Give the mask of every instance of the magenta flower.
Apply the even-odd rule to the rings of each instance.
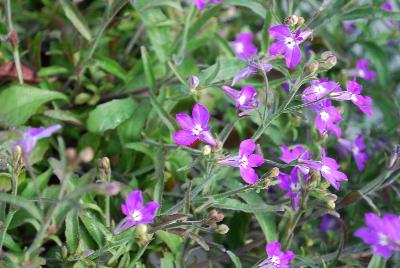
[[[54,125],[47,128],[42,127],[36,128],[29,128],[24,131],[23,136],[23,137],[16,142],[15,145],[19,145],[25,155],[30,154],[34,148],[38,140],[49,137],[54,133],[60,130],[63,127],[60,125]]]
[[[243,86],[241,91],[238,91],[228,86],[225,85],[221,87],[225,92],[229,96],[235,101],[236,108],[242,110],[249,111],[253,110],[258,106],[259,102],[255,97],[257,93],[253,86]]]
[[[218,162],[221,164],[234,167],[239,168],[241,176],[246,183],[251,184],[256,183],[259,177],[253,168],[260,167],[265,161],[262,155],[253,153],[256,149],[256,144],[252,139],[248,139],[241,142],[239,150],[239,155],[231,157]]]
[[[356,68],[357,72],[356,75],[364,79],[369,81],[371,80],[375,80],[376,76],[376,75],[375,71],[368,69],[368,62],[366,59],[362,58],[357,63]]]
[[[139,189],[130,193],[127,197],[124,204],[121,205],[122,213],[127,217],[115,228],[115,233],[119,233],[133,226],[141,224],[149,224],[153,223],[156,213],[159,207],[160,207],[158,203],[154,201],[149,202],[144,205],[142,195],[142,193]]]
[[[372,99],[368,96],[362,96],[361,94],[363,87],[354,80],[352,81],[348,81],[347,84],[347,91],[334,92],[330,94],[332,100],[350,100],[364,113],[368,115],[372,115],[373,114],[372,105]]]
[[[250,77],[258,73],[259,69],[260,71],[264,70],[265,73],[269,72],[272,68],[272,66],[271,65],[267,63],[263,63],[262,66],[258,63],[256,59],[250,59],[246,61],[247,67],[237,73],[234,77],[231,86],[233,86],[239,81]]]
[[[278,187],[286,192],[287,193],[283,196],[286,198],[290,198],[291,202],[291,206],[294,211],[296,211],[299,209],[301,197],[301,184],[299,178],[299,173],[300,169],[296,167],[294,167],[289,175],[282,172],[278,175],[278,179],[280,180]]]
[[[331,101],[327,99],[322,101],[318,102],[318,104],[311,107],[317,114],[315,120],[315,125],[321,136],[326,134],[326,133],[330,132],[334,133],[337,137],[341,137],[341,128],[336,124],[342,121],[343,119],[338,111],[335,107],[331,105]]]
[[[362,134],[358,135],[354,142],[347,140],[343,139],[339,139],[338,141],[341,146],[346,150],[352,153],[353,156],[357,166],[358,170],[362,171],[365,167],[365,163],[369,160],[369,155],[366,151],[366,146],[364,142],[364,138]]]
[[[252,33],[248,32],[242,32],[237,36],[235,41],[229,43],[234,52],[238,58],[245,61],[252,58],[256,56],[258,51],[257,47],[253,44],[253,41],[254,37]]]
[[[309,168],[320,171],[321,175],[337,190],[341,189],[340,188],[340,181],[347,181],[347,175],[344,173],[337,170],[341,167],[340,166],[336,161],[335,159],[326,156],[326,153],[324,148],[322,148],[322,157],[321,161],[307,160],[301,160],[301,162],[309,167]]]
[[[309,160],[312,156],[312,155],[305,147],[300,145],[297,145],[292,148],[290,148],[287,146],[281,146],[280,149],[282,152],[282,154],[279,159],[283,161],[284,163],[289,164],[294,161],[296,161],[300,162],[303,160]],[[295,166],[300,169],[300,171],[305,175],[309,173],[309,168],[306,166],[300,164]]]
[[[323,216],[321,221],[320,224],[320,231],[325,233],[329,231],[330,230],[335,230],[339,228],[339,222],[337,218],[329,214],[327,214]]]
[[[266,245],[266,251],[268,258],[261,262],[257,267],[262,268],[291,268],[290,263],[294,260],[296,256],[295,255],[292,251],[287,251],[283,252],[281,249],[281,244],[277,241],[272,241]]]
[[[361,238],[363,242],[371,246],[375,254],[379,255],[386,258],[390,257],[393,251],[400,252],[400,217],[396,215],[392,214],[386,214],[381,218],[373,213],[365,213],[365,219],[366,227],[363,227],[357,230],[354,234],[357,237]]]
[[[306,88],[303,92],[302,95],[303,102],[306,103],[315,102],[322,99],[330,93],[337,90],[340,90],[340,88],[336,82],[332,81],[328,81],[328,79],[321,79],[319,80],[314,80],[310,82],[311,86]]]
[[[284,25],[277,25],[270,27],[269,32],[270,36],[278,40],[276,42],[271,44],[269,51],[269,55],[277,55],[279,54],[284,55],[287,67],[291,69],[297,66],[301,60],[302,56],[301,51],[298,45],[303,42],[311,35],[311,31],[302,32],[299,30],[294,34],[292,34],[288,27]]]
[[[173,137],[174,141],[179,145],[188,146],[192,144],[197,140],[201,140],[204,142],[213,146],[216,146],[216,141],[212,136],[210,132],[211,127],[208,124],[210,116],[207,108],[197,102],[192,111],[192,118],[187,114],[176,114],[176,120],[177,122],[183,130],[176,131]]]
[[[193,0],[193,2],[196,6],[200,10],[205,8],[208,2],[209,3],[219,3],[223,1],[221,0]]]

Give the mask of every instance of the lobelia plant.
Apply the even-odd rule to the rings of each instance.
[[[0,75],[3,81],[0,90],[0,267],[210,267],[248,267],[277,268],[300,267],[398,267],[400,246],[399,186],[400,166],[399,134],[400,116],[399,65],[395,62],[399,52],[398,7],[393,1],[303,1],[211,0],[155,1],[151,0],[67,1],[5,0],[0,52]]]

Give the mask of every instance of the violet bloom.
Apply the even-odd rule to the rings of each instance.
[[[176,114],[176,120],[177,122],[183,130],[176,131],[173,137],[174,141],[179,145],[188,146],[192,144],[197,140],[201,140],[208,144],[212,146],[216,146],[216,141],[212,136],[210,132],[211,127],[208,124],[210,116],[207,108],[197,102],[192,111],[192,118],[187,114]]]
[[[357,28],[355,23],[350,21],[344,21],[342,24],[342,25],[344,32],[350,34],[354,32]]]
[[[343,148],[352,153],[358,169],[360,171],[364,170],[365,166],[365,163],[368,161],[369,157],[368,153],[366,151],[366,146],[365,144],[363,135],[359,134],[357,137],[354,141],[354,142],[348,140],[342,139],[338,139],[339,143]]]
[[[357,62],[356,69],[356,73],[355,75],[369,81],[374,80],[375,80],[376,76],[376,75],[375,71],[368,69],[368,62],[366,59],[362,58]]]
[[[296,211],[299,209],[301,197],[301,184],[299,178],[299,168],[295,167],[294,167],[289,175],[281,172],[278,176],[279,182],[278,187],[286,192],[287,193],[283,196],[286,198],[290,198],[291,202],[291,206],[294,211]]]
[[[335,230],[339,228],[339,222],[337,218],[329,214],[327,214],[323,216],[321,221],[320,224],[320,231],[324,233],[328,232],[330,230]]]
[[[242,110],[249,111],[253,110],[258,106],[259,102],[255,97],[257,93],[253,86],[243,86],[241,90],[239,91],[236,90],[228,86],[225,85],[221,87],[235,102],[236,108]]]
[[[24,154],[27,155],[31,153],[35,146],[38,140],[49,137],[54,133],[58,131],[62,128],[62,126],[57,124],[58,125],[54,125],[47,128],[42,127],[36,128],[29,128],[24,131],[23,136],[22,138],[18,140],[15,144],[20,146]]]
[[[338,100],[350,100],[364,113],[368,115],[372,115],[373,114],[372,105],[372,99],[368,96],[362,96],[361,94],[363,87],[354,80],[352,81],[348,81],[347,84],[347,91],[343,91],[331,93],[331,99]]]
[[[379,255],[385,258],[389,258],[393,251],[400,252],[400,217],[396,215],[392,214],[384,214],[382,218],[381,218],[373,213],[365,213],[365,219],[366,227],[363,227],[357,230],[354,234],[357,237],[361,238],[363,242],[371,246],[375,254]]]
[[[284,82],[282,85],[283,89],[287,92],[289,93],[290,91],[290,86],[289,82]],[[295,82],[298,80],[294,79],[296,80],[292,80],[292,83],[293,85],[297,83]]]
[[[336,82],[332,81],[328,81],[328,79],[321,79],[319,80],[314,80],[310,82],[311,86],[306,88],[303,92],[302,95],[303,102],[306,103],[315,102],[322,99],[330,93],[336,90],[340,90],[340,88]]]
[[[262,268],[291,268],[290,263],[294,260],[296,256],[295,255],[292,251],[282,251],[281,248],[281,244],[277,241],[272,241],[266,245],[266,251],[268,258],[263,261],[259,264],[258,263],[257,267]]]
[[[143,203],[142,193],[139,189],[130,193],[127,197],[124,204],[121,205],[121,209],[123,214],[127,217],[119,224],[115,230],[115,233],[119,233],[133,226],[141,224],[149,224],[153,223],[156,213],[159,207],[158,203],[154,201],[149,202],[146,204]]]
[[[344,173],[337,170],[341,167],[340,166],[336,161],[335,159],[326,156],[326,153],[324,148],[322,148],[322,156],[321,161],[307,160],[302,160],[301,162],[309,167],[309,168],[320,171],[321,175],[337,190],[341,189],[340,188],[340,181],[347,181],[347,175]]]
[[[271,44],[269,51],[269,55],[276,55],[280,54],[284,55],[287,67],[291,69],[297,66],[301,60],[302,56],[301,51],[298,45],[303,42],[311,35],[311,31],[302,32],[299,30],[294,34],[292,34],[288,27],[284,25],[277,25],[270,27],[269,32],[270,36],[278,40],[276,42]]]
[[[289,164],[294,161],[296,161],[300,162],[303,160],[309,160],[312,156],[312,155],[305,147],[300,145],[297,145],[291,148],[287,146],[281,146],[280,149],[282,152],[282,154],[279,159],[283,161],[284,163]],[[306,166],[300,164],[295,166],[300,169],[300,171],[305,175],[309,173],[309,168]]]
[[[250,77],[258,73],[258,71],[264,71],[265,73],[269,72],[272,68],[272,67],[273,66],[268,63],[263,63],[259,64],[257,59],[248,59],[246,63],[247,67],[238,72],[233,78],[231,86],[233,86],[239,81]]]
[[[335,107],[331,105],[331,101],[327,99],[322,101],[318,102],[318,104],[311,107],[317,114],[315,118],[315,125],[317,129],[321,136],[325,135],[326,133],[330,132],[334,133],[337,137],[341,137],[341,128],[336,124],[342,121],[343,119],[338,111]]]
[[[385,2],[381,4],[381,9],[385,11],[393,11],[393,7],[391,3],[387,2]],[[394,24],[394,20],[384,20],[384,22],[389,28],[393,28]]]
[[[238,156],[234,156],[218,162],[221,164],[239,168],[241,176],[246,183],[251,184],[256,183],[259,177],[253,168],[260,167],[265,161],[261,154],[254,154],[255,149],[256,151],[256,146],[255,142],[251,139],[247,139],[240,143],[239,154]]]
[[[209,3],[219,3],[223,1],[221,0],[193,0],[193,2],[196,6],[200,10],[205,8],[208,2]]]
[[[242,32],[237,36],[235,41],[229,43],[238,58],[245,61],[256,56],[258,51],[257,47],[253,44],[253,41],[254,37],[252,33],[248,32]]]

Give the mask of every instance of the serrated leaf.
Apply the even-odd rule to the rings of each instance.
[[[14,85],[1,92],[0,97],[0,125],[11,127],[19,126],[24,124],[31,116],[35,114],[40,107],[47,102],[60,99],[64,100],[68,100],[66,96],[58,92],[39,89],[31,86],[25,85]]]
[[[81,33],[84,38],[89,41],[92,39],[90,31],[84,18],[80,13],[78,9],[68,0],[60,0],[60,3],[66,16],[71,22],[78,31],[80,33]]]
[[[125,98],[127,99],[113,100],[104,104],[98,105],[94,110],[89,113],[89,117],[87,121],[87,126],[89,131],[93,132],[98,133],[104,132],[111,129],[114,129],[131,117],[135,110],[136,105],[131,98]]]

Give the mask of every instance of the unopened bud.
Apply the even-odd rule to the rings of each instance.
[[[22,149],[21,146],[17,145],[13,147],[12,152],[13,162],[17,164],[18,163],[20,162],[21,157],[22,153]]]
[[[79,153],[79,157],[83,162],[88,163],[92,161],[94,157],[94,150],[90,147],[86,147]]]
[[[69,162],[73,162],[75,161],[77,157],[77,153],[75,148],[67,148],[66,153],[66,157]]]
[[[137,224],[136,231],[139,236],[143,235],[147,235],[148,231],[148,228],[146,224],[139,224],[138,226]]]
[[[324,69],[328,70],[335,66],[337,62],[337,59],[335,55],[330,51],[326,51],[321,54],[321,65]]]
[[[335,201],[331,200],[329,200],[327,204],[329,208],[334,209],[335,209]]]
[[[148,233],[148,229],[147,225],[143,224],[141,224],[136,227],[136,231],[138,235],[137,240],[138,238],[138,243],[142,245],[149,241],[150,240],[152,236],[149,234]]]
[[[223,214],[218,211],[214,209],[210,211],[209,214],[210,218],[214,219],[217,222],[219,222],[223,221],[224,217],[224,214]]]
[[[212,150],[210,145],[205,145],[203,148],[203,155],[207,156],[208,154],[209,156]]]
[[[110,168],[110,159],[108,157],[104,157],[100,159],[99,162],[100,168],[107,170],[111,169]]]
[[[74,102],[77,105],[82,105],[86,103],[90,100],[92,96],[88,93],[81,93],[79,94],[75,97]]]
[[[10,43],[14,48],[18,46],[18,37],[17,32],[13,29],[11,29],[8,34],[8,39]]]
[[[100,192],[106,195],[111,196],[117,195],[120,192],[121,188],[120,184],[115,182],[110,182],[112,183],[100,183],[95,185],[95,189]]]
[[[297,24],[298,26],[302,26],[304,24],[305,20],[303,17],[299,17],[298,20]]]
[[[298,23],[299,19],[299,17],[297,15],[293,15],[285,19],[285,24],[286,24],[291,27],[296,25]]]
[[[279,168],[277,167],[275,167],[271,169],[269,176],[269,178],[275,178],[279,176],[280,172]]]
[[[48,234],[51,235],[58,233],[57,232],[57,228],[54,226],[49,226],[47,230]]]
[[[227,225],[223,224],[219,225],[218,226],[215,230],[215,232],[223,235],[228,233],[229,231],[229,227]]]
[[[311,170],[309,174],[309,177],[307,181],[307,185],[309,189],[310,189],[314,188],[317,184],[320,177],[320,175],[319,171],[313,170]]]
[[[318,61],[314,61],[309,65],[307,66],[308,70],[312,73],[313,73],[317,72],[319,68],[319,64]]]
[[[200,82],[199,78],[196,76],[190,76],[188,79],[188,84],[189,82],[190,89],[195,89],[199,86]]]

